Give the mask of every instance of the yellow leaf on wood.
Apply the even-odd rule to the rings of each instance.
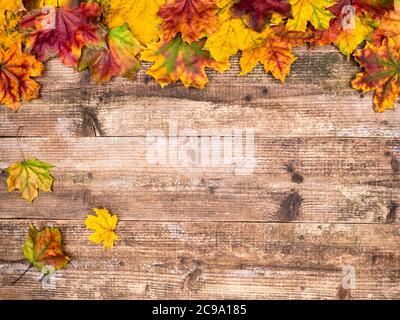
[[[92,215],[88,215],[86,220],[84,222],[87,228],[95,231],[89,238],[89,240],[97,244],[101,244],[107,249],[114,247],[114,241],[119,239],[114,231],[117,225],[118,219],[116,215],[111,215],[107,209],[94,208],[93,209],[97,216]]]

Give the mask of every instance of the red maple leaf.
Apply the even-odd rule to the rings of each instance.
[[[233,15],[238,16],[249,15],[249,23],[250,27],[256,31],[261,32],[265,27],[267,18],[271,16],[273,12],[279,13],[289,18],[292,17],[291,7],[287,0],[240,0],[233,5],[232,9]]]
[[[90,43],[96,43],[100,41],[100,35],[101,29],[92,21],[100,16],[100,9],[97,3],[81,3],[79,6],[70,8],[68,7],[46,7],[34,10],[26,14],[20,25],[20,29],[29,35],[27,43],[28,50],[35,53],[40,61],[44,61],[55,56],[59,56],[64,64],[70,66],[76,66],[80,56],[82,47]]]

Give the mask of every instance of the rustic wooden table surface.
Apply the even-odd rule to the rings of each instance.
[[[88,83],[86,75],[77,73],[54,60],[48,62],[45,74],[40,80],[42,98],[25,104],[17,114],[2,107],[0,113],[0,168],[4,170],[11,162],[34,156],[41,160],[54,164],[54,193],[42,193],[31,205],[21,199],[18,192],[7,193],[5,172],[0,177],[0,298],[119,299],[275,299],[279,298],[302,299],[369,299],[400,298],[400,208],[400,176],[398,165],[400,158],[400,112],[373,113],[371,95],[363,96],[351,88],[349,82],[359,69],[354,62],[349,62],[332,47],[310,51],[297,49],[298,58],[284,86],[264,73],[261,67],[247,77],[237,77],[238,67],[235,58],[231,70],[222,75],[210,71],[210,83],[205,90],[185,89],[180,83],[162,89],[141,70],[135,82],[119,78],[109,84],[99,86]],[[149,164],[146,158],[145,134],[152,128],[167,131],[171,122],[176,122],[178,128],[254,128],[256,166],[253,174],[245,176],[237,175],[231,169],[195,166],[186,169]],[[40,273],[32,269],[14,285],[9,284],[27,268],[21,250],[30,222],[39,227],[54,225],[60,227],[64,237],[65,250],[73,259],[66,269],[59,271],[51,283],[43,285]],[[90,233],[82,223],[93,207],[105,207],[120,217],[117,232],[121,239],[113,249],[107,251],[87,241]],[[354,268],[355,284],[343,287],[343,270]]]

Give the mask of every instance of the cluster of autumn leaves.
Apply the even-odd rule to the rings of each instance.
[[[86,0],[0,0],[0,102],[17,111],[21,101],[37,98],[39,94],[39,84],[33,79],[43,72],[43,62],[53,57],[59,57],[64,64],[80,71],[89,68],[93,81],[103,83],[118,75],[133,79],[141,66],[141,61],[148,61],[153,63],[148,72],[162,87],[179,80],[187,87],[203,88],[208,81],[205,69],[209,68],[222,72],[230,68],[230,57],[240,52],[240,76],[250,73],[259,63],[264,65],[264,70],[283,82],[296,58],[292,52],[293,48],[307,44],[311,46],[335,44],[346,57],[354,57],[364,69],[352,82],[353,87],[364,92],[375,91],[374,102],[376,112],[393,108],[400,89],[400,0]]]
[[[43,273],[47,275],[66,266],[71,259],[65,255],[62,249],[62,236],[59,228],[53,227],[46,227],[39,231],[32,225],[30,225],[26,241],[22,249],[23,254],[29,263]],[[38,191],[51,192],[54,179],[49,171],[53,168],[53,165],[41,161],[35,158],[27,160],[19,161],[12,164],[5,170],[8,175],[7,181],[8,191],[9,193],[19,188],[22,198],[30,202],[38,197]],[[95,232],[90,235],[89,240],[97,244],[101,244],[107,249],[113,247],[114,243],[118,238],[114,230],[117,225],[118,219],[116,215],[111,215],[107,209],[103,208],[94,208],[95,215],[88,215],[84,223],[88,229],[92,229]]]

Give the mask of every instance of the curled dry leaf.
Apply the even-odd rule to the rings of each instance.
[[[176,82],[180,79],[185,87],[204,88],[208,80],[205,70],[205,68],[210,68],[222,72],[228,69],[230,65],[228,61],[220,63],[217,62],[211,57],[209,52],[203,49],[204,41],[194,42],[188,45],[179,35],[172,40],[167,42],[162,40],[158,43],[152,45],[141,54],[141,59],[145,61],[154,62],[154,63],[147,73],[155,78],[160,85],[163,86]]]
[[[43,66],[34,56],[27,54],[21,52],[21,43],[16,43],[6,50],[0,48],[0,103],[5,104],[12,109],[17,111],[23,99],[27,101],[38,97],[40,86],[32,77],[36,77],[42,74]]]
[[[39,232],[33,225],[30,225],[26,241],[23,247],[23,254],[26,259],[30,263],[40,271],[43,272],[45,267],[49,266],[57,270],[64,268],[68,263],[70,259],[63,253],[62,246],[62,236],[59,228],[51,227],[46,227]]]
[[[84,222],[87,228],[95,231],[89,238],[89,240],[97,244],[103,244],[104,248],[108,249],[114,247],[114,241],[119,240],[115,232],[114,231],[117,225],[118,219],[116,215],[111,215],[107,209],[94,208],[94,212],[95,212],[97,216],[92,215],[88,215],[86,220]]]
[[[41,190],[45,192],[51,192],[52,182],[53,184],[53,178],[49,172],[53,165],[41,161],[34,158],[14,163],[5,170],[9,175],[7,179],[8,192],[19,189],[23,198],[30,202],[31,202],[38,197],[38,190]]]

